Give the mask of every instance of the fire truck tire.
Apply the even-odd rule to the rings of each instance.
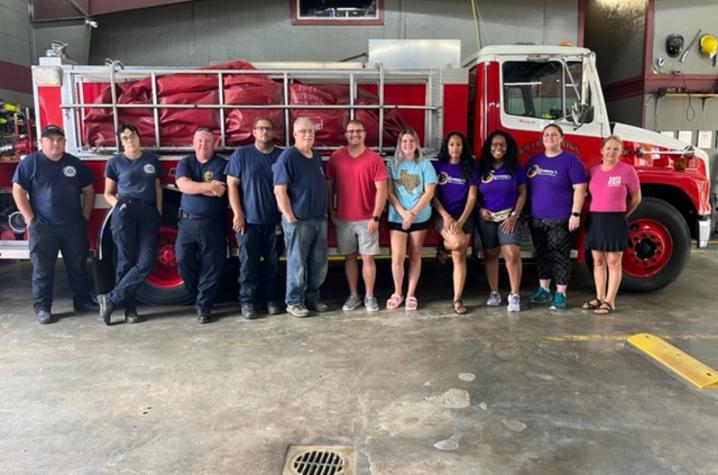
[[[637,209],[629,218],[629,238],[632,245],[623,253],[623,267],[622,290],[633,292],[646,292],[658,290],[668,285],[680,275],[690,255],[691,237],[687,223],[678,210],[666,201],[651,197],[645,197]]]
[[[151,283],[146,281],[138,290],[136,294],[136,299],[144,304],[153,305],[183,305],[192,303],[193,300],[191,295],[185,288],[183,284],[169,288],[156,286]]]

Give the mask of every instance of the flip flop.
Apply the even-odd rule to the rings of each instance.
[[[405,309],[407,311],[414,311],[418,308],[418,303],[417,299],[413,296],[412,297],[408,297],[406,298]]]
[[[394,310],[396,309],[403,303],[404,299],[401,295],[395,293],[390,296],[386,303],[386,306],[388,310]]]
[[[610,314],[614,312],[614,308],[609,302],[605,301],[599,305],[599,307],[594,310],[593,313],[597,315],[606,315]]]
[[[602,303],[598,298],[594,298],[587,301],[582,304],[581,308],[585,310],[594,310],[600,307]]]
[[[462,300],[460,299],[452,302],[454,313],[461,315],[466,313],[467,310],[463,304]]]

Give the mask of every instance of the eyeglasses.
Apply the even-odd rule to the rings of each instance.
[[[134,134],[128,135],[121,135],[120,137],[121,141],[125,142],[128,141],[138,138],[138,135],[133,133]]]
[[[500,143],[493,143],[491,144],[491,148],[505,148],[508,146],[504,143],[502,142]]]
[[[365,130],[361,129],[349,129],[351,130],[346,130],[346,133],[351,135],[354,134],[360,134],[365,133]]]
[[[315,134],[315,130],[311,129],[300,129],[293,131],[297,134],[302,135],[313,135]]]
[[[270,126],[258,126],[253,129],[260,131],[272,131],[274,127]]]

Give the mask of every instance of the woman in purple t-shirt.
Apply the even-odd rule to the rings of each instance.
[[[466,256],[474,228],[472,216],[477,197],[478,176],[467,138],[460,132],[450,132],[443,142],[438,157],[438,161],[433,163],[438,179],[438,183],[432,203],[435,210],[434,217],[435,227],[443,239],[443,246],[451,253],[453,264],[453,311],[457,314],[467,313],[462,301],[462,296],[466,278]]]
[[[499,306],[502,300],[499,291],[499,254],[503,255],[509,276],[511,291],[508,297],[507,311],[520,312],[520,299],[519,294],[522,269],[518,234],[516,228],[518,218],[523,210],[526,199],[526,176],[518,161],[518,151],[516,143],[512,136],[504,131],[496,130],[490,134],[484,142],[479,164],[481,177],[479,187],[481,202],[479,213],[479,231],[483,245],[485,270],[490,289],[490,293],[486,302],[486,306]]]
[[[579,228],[581,212],[585,198],[587,178],[583,165],[577,156],[561,149],[563,134],[562,128],[555,124],[548,124],[543,130],[544,152],[532,155],[525,166],[528,180],[528,202],[527,211],[529,226],[537,256],[539,286],[531,297],[531,303],[543,303],[551,300],[550,289],[551,280],[555,280],[556,290],[550,306],[551,310],[563,310],[566,306],[566,293],[570,275],[571,264],[570,255],[573,239],[572,233]]]
[[[612,313],[615,307],[615,300],[622,276],[622,255],[628,244],[629,237],[626,217],[635,210],[641,200],[641,193],[638,178],[635,169],[620,160],[623,150],[623,140],[617,136],[610,136],[603,140],[601,151],[602,163],[592,168],[590,172],[589,191],[591,195],[587,232],[586,249],[591,251],[594,265],[593,272],[597,297],[584,303],[582,308],[600,315]]]

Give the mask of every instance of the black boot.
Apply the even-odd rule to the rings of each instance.
[[[102,319],[106,325],[111,325],[111,315],[115,308],[115,306],[112,302],[107,295],[102,295],[98,297],[99,303],[99,312]]]
[[[134,303],[130,304],[126,304],[124,312],[125,316],[125,322],[131,324],[140,322],[141,318],[138,314]]]

